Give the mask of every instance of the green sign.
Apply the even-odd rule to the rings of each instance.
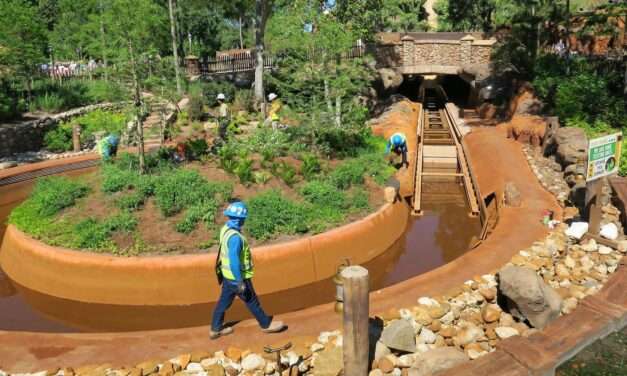
[[[589,140],[588,155],[588,164],[586,180],[588,181],[592,181],[618,172],[619,164],[621,154],[622,136],[621,132],[610,135]]]

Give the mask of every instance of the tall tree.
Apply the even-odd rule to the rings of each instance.
[[[10,71],[10,75],[26,85],[29,101],[31,100],[32,86],[32,79],[37,72],[41,63],[45,62],[45,53],[47,42],[44,23],[39,16],[37,9],[25,0],[3,0],[0,4],[0,26],[0,48],[4,50],[0,57],[0,70]]]
[[[273,0],[256,0],[254,24],[255,28],[255,58],[256,62],[255,69],[255,76],[254,93],[256,101],[260,104],[263,112],[265,112],[264,83],[263,81],[264,69],[265,31],[267,21],[272,5]]]
[[[142,72],[138,64],[143,51],[143,56],[151,56],[162,47],[163,35],[166,28],[166,10],[151,0],[112,0],[106,14],[105,22],[112,44],[112,50],[116,53],[115,57],[119,63],[127,68],[133,87],[133,99],[136,110],[136,123],[138,139],[139,173],[145,173],[145,157],[143,133],[142,108]]]
[[[180,77],[179,61],[177,44],[176,35],[176,27],[174,13],[175,6],[173,6],[173,0],[168,0],[169,15],[172,44],[174,60],[173,62],[174,66],[176,81],[177,93],[181,96],[182,92]]]

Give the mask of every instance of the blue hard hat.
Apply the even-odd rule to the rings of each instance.
[[[397,133],[392,136],[392,144],[396,146],[400,146],[404,144],[405,143],[405,139],[403,135]]]
[[[109,143],[113,146],[117,146],[119,142],[119,137],[115,135],[110,135],[108,138]]]
[[[238,218],[243,219],[247,218],[248,212],[246,205],[242,202],[240,200],[229,205],[224,212],[224,215],[231,218]]]

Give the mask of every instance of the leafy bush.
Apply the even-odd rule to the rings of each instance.
[[[252,164],[253,166],[253,161],[249,159],[243,159],[238,162],[236,168],[235,166],[234,173],[239,177],[240,183],[245,184],[252,182],[254,180],[253,173]]]
[[[254,96],[252,90],[236,90],[233,101],[233,111],[239,111],[254,112]]]
[[[233,99],[236,90],[235,86],[231,83],[226,81],[210,81],[208,82],[202,82],[200,89],[202,91],[202,95],[207,99],[207,103],[209,107],[214,107],[218,104],[216,98],[219,93],[223,93],[229,101]]]
[[[118,83],[110,80],[109,81],[99,80],[93,80],[84,82],[87,88],[87,95],[92,103],[115,102],[123,101],[127,93],[126,89]]]
[[[140,191],[132,192],[121,196],[116,199],[116,206],[121,209],[126,210],[130,210],[132,211],[137,210],[142,207],[144,203],[147,195]]]
[[[52,93],[45,93],[42,95],[34,98],[30,105],[30,111],[42,111],[50,113],[58,113],[67,108],[65,103],[63,99],[58,94]]]
[[[359,162],[365,167],[365,173],[373,179],[378,185],[383,185],[396,173],[396,169],[387,162],[383,156],[383,152],[375,152],[362,155],[358,158]]]
[[[230,173],[233,173],[237,165],[236,157],[237,153],[236,146],[230,143],[227,143],[220,148],[218,152],[219,159],[221,168]]]
[[[283,180],[287,185],[291,187],[296,182],[298,177],[296,168],[289,164],[284,161],[279,162],[281,163],[273,163],[271,167],[273,174]]]
[[[200,160],[202,156],[206,155],[209,151],[209,147],[205,139],[200,138],[198,139],[188,140],[186,143],[186,157],[191,160]]]
[[[103,249],[114,249],[115,247],[111,239],[111,235],[116,232],[124,232],[129,233],[135,230],[138,220],[129,213],[122,213],[118,215],[110,217],[102,221],[99,221],[93,218],[89,218],[78,223],[74,227],[72,233],[73,241],[71,246],[75,248],[90,249],[94,250]]]
[[[72,135],[72,128],[65,125],[60,125],[45,133],[44,138],[44,147],[51,152],[55,152],[59,153],[68,151],[72,150],[73,146]]]
[[[272,176],[269,172],[265,171],[257,171],[253,172],[253,179],[256,184],[264,185],[265,184],[272,178]]]
[[[254,239],[264,240],[269,239],[278,234],[288,234],[303,233],[308,231],[307,221],[307,208],[303,205],[285,198],[281,192],[276,190],[269,190],[251,199],[248,204],[251,215],[247,222],[248,231]]]
[[[46,177],[38,180],[30,197],[12,211],[9,217],[9,223],[16,225],[21,230],[35,236],[41,236],[48,230],[47,228],[51,221],[51,217],[63,209],[74,205],[77,199],[85,196],[89,189],[84,184],[62,177]]]
[[[192,95],[189,100],[188,113],[189,119],[193,121],[199,121],[203,119],[204,113],[204,102],[202,97],[198,95]]]
[[[305,154],[302,159],[303,162],[302,167],[302,174],[307,181],[312,179],[321,172],[321,164],[318,158],[313,154]]]
[[[361,185],[364,181],[364,174],[366,171],[366,167],[358,160],[349,160],[336,167],[330,175],[329,178],[333,185],[340,189],[344,190],[349,188],[354,185]]]
[[[189,207],[186,211],[183,220],[176,224],[176,230],[181,233],[188,234],[192,232],[197,226],[198,222],[202,221],[209,227],[215,223],[215,215],[218,208],[218,203],[214,200],[208,200],[200,204]]]
[[[370,208],[368,192],[362,188],[358,188],[353,190],[352,194],[350,196],[350,204],[353,209],[357,211],[366,210]]]
[[[327,206],[339,209],[346,209],[349,205],[346,195],[343,191],[339,190],[329,182],[323,181],[313,181],[304,185],[301,189],[300,193],[307,201],[315,205],[322,206]]]

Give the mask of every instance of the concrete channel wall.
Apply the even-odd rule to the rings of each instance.
[[[117,257],[50,246],[28,236],[13,226],[8,226],[0,250],[0,265],[6,274],[17,283],[32,290],[53,296],[82,302],[123,305],[185,305],[216,302],[219,296],[219,286],[216,281],[214,271],[216,254],[144,257]],[[347,258],[354,264],[363,264],[384,253],[404,232],[409,216],[409,207],[402,201],[385,204],[374,213],[363,219],[321,234],[283,243],[259,247],[252,250],[256,267],[255,284],[258,294],[267,294],[299,287],[328,279],[334,276],[339,265]],[[394,132],[400,130],[407,133],[411,155],[415,154],[417,121],[420,106],[404,100],[394,105],[378,126],[377,132],[388,137]],[[397,176],[401,183],[401,195],[413,194],[414,160],[410,169],[401,170]],[[41,169],[37,164],[19,167],[20,174]]]

